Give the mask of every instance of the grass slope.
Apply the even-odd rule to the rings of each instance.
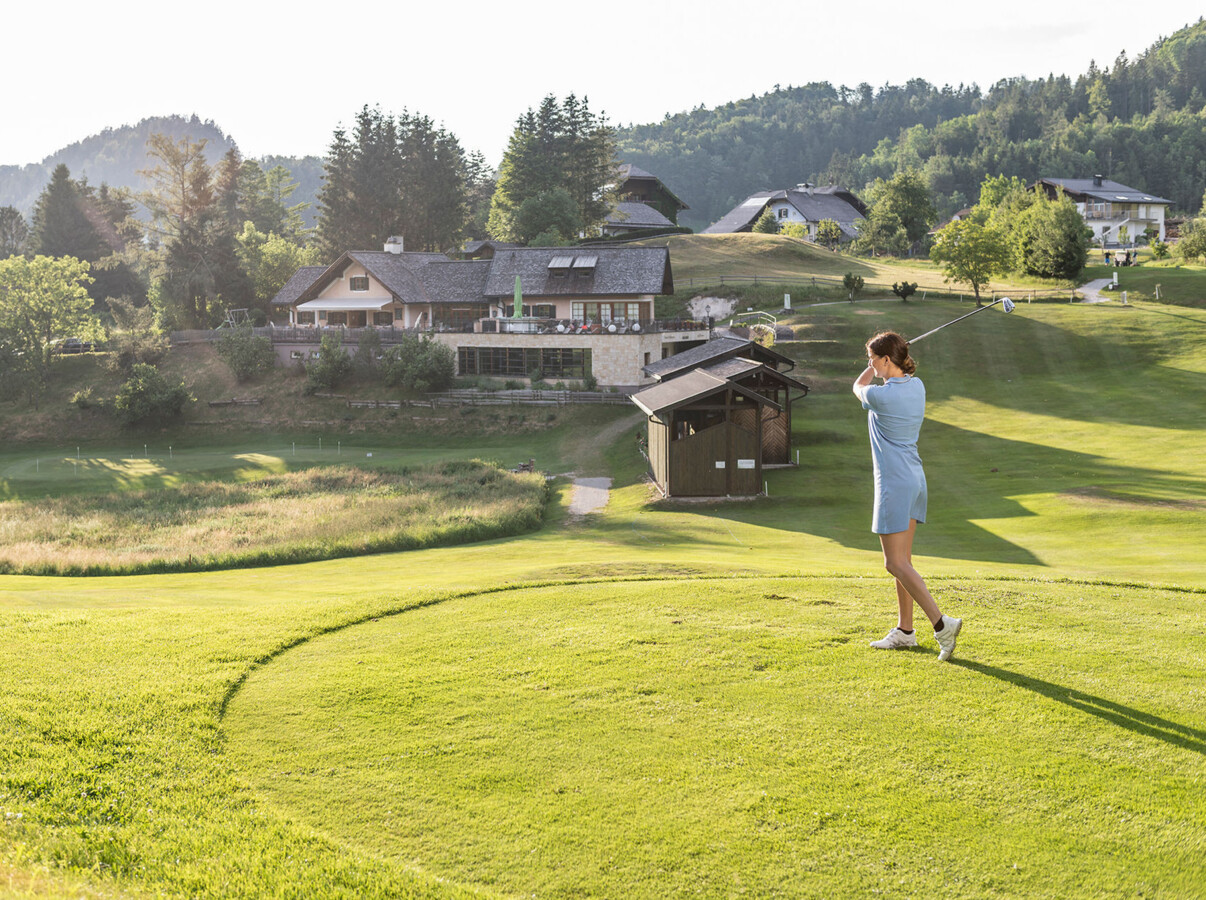
[[[730,281],[757,278],[780,283],[796,283],[802,286],[811,285],[811,278],[840,279],[848,272],[863,277],[867,285],[875,285],[885,292],[895,282],[906,280],[915,282],[927,289],[970,293],[970,285],[945,284],[941,268],[927,260],[859,257],[831,251],[807,241],[775,235],[743,233],[722,235],[680,235],[651,239],[646,244],[670,247],[675,281],[679,289],[720,284],[722,277]],[[1071,287],[1071,283],[1047,281],[1020,276],[991,281],[984,289],[1033,289],[1045,292]]]
[[[736,504],[652,503],[630,432],[640,421],[618,415],[509,437],[507,453],[574,462],[618,480],[605,512],[570,518],[562,482],[545,529],[514,540],[245,571],[87,578],[0,577],[0,701],[0,850],[14,894],[65,893],[81,879],[98,895],[281,896],[449,896],[519,892],[660,895],[918,893],[939,896],[1191,895],[1206,880],[1202,764],[1206,751],[1206,709],[1201,692],[1204,504],[1202,358],[1195,350],[1206,312],[1171,306],[1024,304],[1010,317],[988,311],[917,346],[931,407],[920,445],[931,480],[931,520],[918,535],[917,558],[945,607],[969,621],[955,666],[938,666],[929,643],[916,653],[874,655],[863,643],[887,629],[895,606],[868,523],[870,491],[864,415],[848,392],[868,334],[882,325],[917,334],[969,308],[932,302],[815,307],[796,320],[803,340],[780,347],[798,358],[814,392],[795,406],[801,468],[767,472],[771,498]],[[453,455],[497,439],[411,434],[394,452]],[[4,475],[8,496],[32,496],[55,488],[26,469]],[[97,492],[126,476],[96,476]]]

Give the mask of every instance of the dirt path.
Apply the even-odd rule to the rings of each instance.
[[[569,514],[580,516],[603,508],[607,505],[609,498],[609,490],[613,480],[605,477],[587,478],[574,477],[573,488],[569,506]]]

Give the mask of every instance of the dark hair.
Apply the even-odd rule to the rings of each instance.
[[[878,333],[867,342],[866,348],[869,353],[875,356],[887,356],[893,364],[900,368],[905,374],[910,375],[914,374],[916,370],[916,364],[909,354],[909,343],[896,332],[888,331]]]

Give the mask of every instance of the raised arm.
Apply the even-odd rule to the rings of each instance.
[[[874,377],[874,371],[871,366],[867,366],[853,384],[852,389],[855,395],[863,400],[865,388],[871,385]]]

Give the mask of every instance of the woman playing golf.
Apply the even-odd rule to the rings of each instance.
[[[867,412],[874,470],[875,492],[872,531],[880,537],[886,569],[895,577],[898,603],[898,623],[883,639],[870,643],[876,649],[895,649],[918,646],[913,627],[913,602],[919,604],[933,625],[940,649],[939,660],[948,660],[954,651],[963,620],[943,615],[910,559],[917,524],[926,520],[927,484],[916,445],[925,410],[925,390],[922,381],[914,376],[916,366],[909,354],[909,343],[895,332],[880,332],[866,343],[868,365],[852,386]],[[882,384],[872,384],[875,377],[883,380]]]

